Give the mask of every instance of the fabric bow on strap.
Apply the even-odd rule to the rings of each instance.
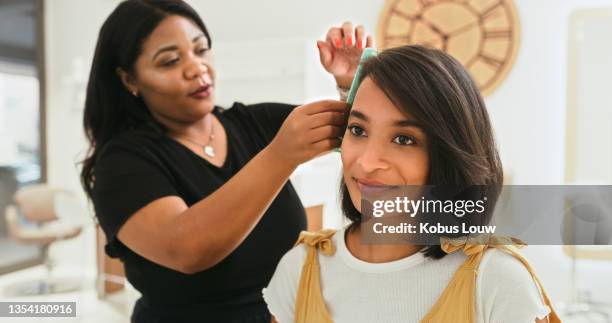
[[[525,258],[521,256],[517,249],[527,245],[520,240],[512,237],[488,235],[480,235],[471,237],[464,237],[456,239],[441,238],[441,249],[449,254],[461,249],[468,258],[460,268],[456,271],[447,287],[429,312],[420,322],[425,323],[440,323],[445,322],[476,323],[475,298],[476,284],[479,265],[486,250],[490,248],[495,248],[505,251],[519,260],[527,269],[536,283],[545,303],[551,311],[548,317],[548,323],[557,323],[561,322],[553,308],[549,298],[532,268]]]
[[[302,270],[298,291],[296,298],[295,313],[295,319],[296,323],[310,323],[314,322],[321,323],[334,323],[326,309],[322,294],[320,280],[320,268],[317,254],[317,250],[327,256],[335,254],[335,247],[330,238],[335,234],[336,230],[326,229],[318,232],[310,232],[302,231],[296,244],[304,243],[307,247],[308,251]]]
[[[484,235],[476,235],[478,236],[462,237],[453,239],[442,237],[441,239],[441,246],[442,250],[449,254],[461,249],[467,257],[476,254],[480,254],[490,247],[509,246],[521,248],[527,245],[524,242],[518,239],[504,236]]]
[[[330,256],[335,253],[335,247],[331,241],[331,237],[335,234],[336,230],[330,229],[326,229],[316,232],[302,231],[295,245],[297,246],[301,243],[303,243],[310,247],[313,247],[319,250],[326,255]]]

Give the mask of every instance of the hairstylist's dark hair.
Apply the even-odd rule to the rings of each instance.
[[[202,30],[208,40],[209,46],[212,46],[211,38],[202,20],[193,8],[182,0],[128,0],[120,3],[105,21],[100,31],[96,47],[87,88],[84,113],[84,124],[85,134],[90,146],[81,171],[81,183],[87,195],[91,197],[95,178],[94,169],[100,150],[115,136],[127,130],[138,130],[153,135],[162,135],[165,131],[165,127],[153,117],[142,100],[134,96],[125,88],[116,71],[119,68],[134,75],[134,65],[142,50],[143,43],[164,18],[173,15],[178,15],[191,20]]]
[[[499,195],[503,181],[502,165],[497,150],[491,125],[485,104],[475,83],[466,70],[458,61],[440,50],[413,45],[388,49],[369,59],[363,64],[360,82],[368,76],[399,109],[415,117],[422,125],[428,141],[429,171],[427,185],[482,185],[488,188],[487,196],[489,205],[494,205]],[[340,191],[340,196],[343,213],[352,223],[350,230],[360,223],[362,216],[352,203],[346,184],[342,181]],[[425,247],[424,252],[426,256],[438,259],[444,257],[446,253],[437,245]]]

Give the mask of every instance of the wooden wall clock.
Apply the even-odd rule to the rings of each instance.
[[[382,49],[409,44],[419,44],[440,49],[450,54],[461,62],[470,72],[484,95],[488,95],[498,87],[510,71],[517,55],[519,45],[520,27],[517,12],[512,0],[387,0],[378,24],[377,39],[378,47]]]

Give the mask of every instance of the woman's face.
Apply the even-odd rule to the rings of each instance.
[[[212,60],[208,40],[202,30],[193,22],[185,17],[174,15],[166,18],[158,25],[144,43],[142,52],[135,64],[135,74],[124,81],[130,91],[135,91],[144,101],[154,116],[163,123],[188,124],[199,120],[214,108],[214,85],[215,75],[212,65]]]
[[[347,129],[344,135],[341,147],[341,154],[343,165],[343,176],[353,204],[357,210],[361,211],[361,194],[363,189],[375,191],[382,189],[386,186],[413,185],[425,185],[427,180],[429,167],[427,144],[427,138],[416,120],[396,107],[384,93],[370,78],[366,77],[359,86],[348,120]]]

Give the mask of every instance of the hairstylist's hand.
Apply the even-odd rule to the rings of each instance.
[[[287,162],[296,167],[300,164],[340,146],[340,142],[339,138],[344,130],[344,113],[347,107],[346,102],[331,100],[324,100],[303,105],[296,108],[291,112],[272,141],[267,148],[273,152],[277,157]]]
[[[359,25],[354,28],[351,22],[346,22],[340,27],[331,27],[327,33],[325,41],[317,41],[317,46],[319,50],[320,58],[321,63],[325,69],[335,77],[338,87],[348,89],[351,84],[359,62],[364,47],[373,47],[373,40],[370,35],[366,35],[364,27]]]

